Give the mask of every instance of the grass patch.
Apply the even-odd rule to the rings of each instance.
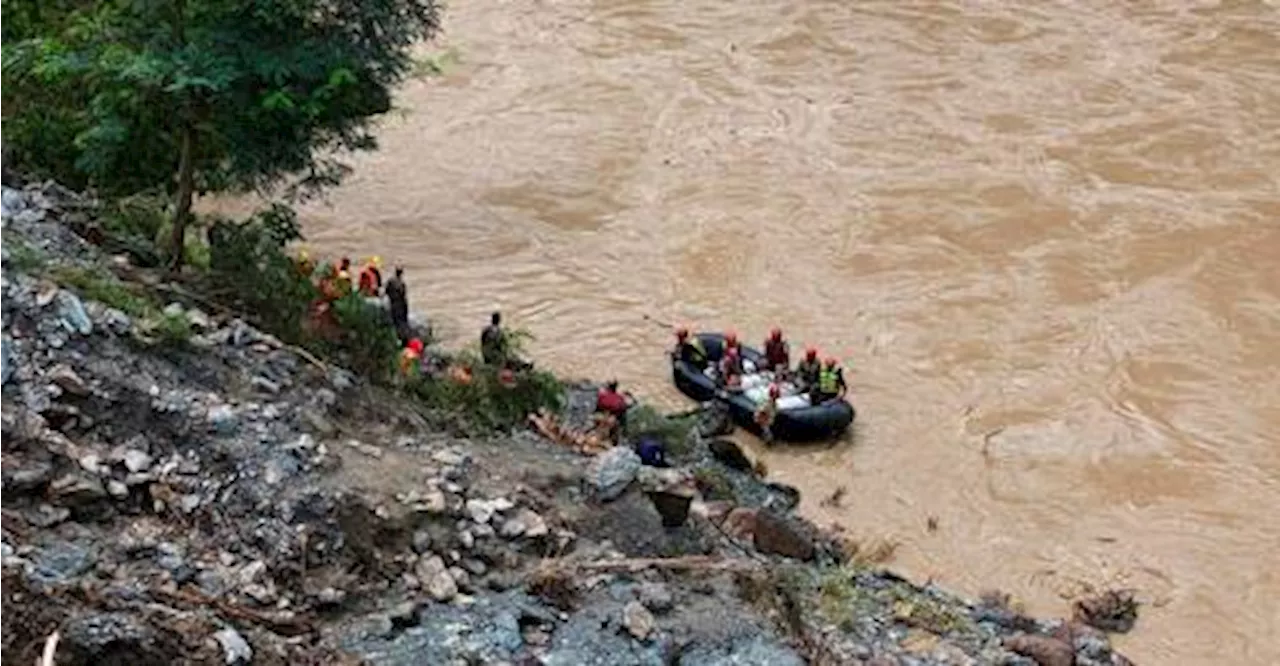
[[[43,268],[48,262],[48,258],[43,250],[31,246],[15,238],[8,242],[7,248],[9,258],[8,263],[16,270],[27,273],[35,272]]]
[[[904,581],[894,582],[886,586],[861,584],[858,578],[866,572],[850,565],[831,569],[824,573],[817,586],[818,610],[829,621],[847,631],[852,630],[860,617],[888,615],[893,621],[938,635],[942,635],[973,629],[973,623],[967,611],[954,602],[938,598]]]
[[[89,269],[73,266],[60,266],[52,270],[51,278],[62,285],[73,289],[86,299],[99,301],[109,306],[120,310],[133,317],[145,317],[155,314],[156,308],[151,301],[139,291],[102,269]]]
[[[730,501],[736,501],[736,493],[727,475],[723,470],[713,467],[700,467],[695,469],[693,473],[694,479],[699,489],[706,498],[713,501],[725,500]]]

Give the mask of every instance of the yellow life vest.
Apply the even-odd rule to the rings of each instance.
[[[839,389],[839,371],[836,369],[823,369],[819,375],[818,388],[820,393],[834,395],[838,393]]]

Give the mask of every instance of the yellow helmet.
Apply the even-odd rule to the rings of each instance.
[[[381,268],[382,264],[382,260],[380,256],[376,256],[371,257],[370,261],[376,268]]]

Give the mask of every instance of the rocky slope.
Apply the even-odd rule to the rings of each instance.
[[[645,469],[627,448],[588,458],[526,430],[466,438],[419,406],[345,371],[308,358],[231,315],[212,316],[184,303],[164,304],[162,322],[182,321],[180,337],[88,296],[118,293],[154,299],[157,285],[125,285],[112,271],[136,280],[137,273],[80,237],[93,206],[51,185],[4,191],[3,354],[3,646],[14,663],[32,663],[56,634],[56,664],[286,663],[465,664],[981,664],[1104,665],[1128,663],[1112,652],[1104,634],[1081,623],[1025,619],[995,598],[974,604],[852,559],[790,512],[797,497],[756,477],[723,445],[697,441],[676,470]],[[694,494],[716,492],[718,501],[695,497],[690,518],[678,527],[665,527],[649,493]],[[592,393],[570,391],[568,422],[580,419]],[[96,275],[93,287],[67,275]]]

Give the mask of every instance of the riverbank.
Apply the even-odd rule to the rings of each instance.
[[[883,570],[879,549],[822,533],[792,513],[796,497],[691,432],[672,470],[643,469],[627,448],[587,457],[521,426],[477,432],[460,418],[288,345],[230,310],[206,311],[152,274],[106,254],[73,230],[95,214],[92,206],[52,186],[4,191],[4,646],[15,661],[34,660],[56,635],[55,664],[130,663],[927,664],[1124,664],[1103,633],[1082,622],[1025,618],[997,593],[975,603]],[[687,494],[694,487],[691,517],[679,527],[665,529],[649,493]],[[594,388],[567,384],[563,423],[583,423]],[[1078,619],[1102,625],[1111,608],[1085,609]]]

